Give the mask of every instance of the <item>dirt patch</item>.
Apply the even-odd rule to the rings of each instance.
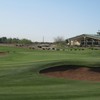
[[[6,55],[8,53],[6,52],[0,52],[0,55]]]
[[[61,66],[51,67],[40,71],[40,75],[41,74],[51,77],[54,77],[63,78],[77,80],[81,80],[96,81],[100,81],[100,67],[84,67],[69,65],[65,65]]]

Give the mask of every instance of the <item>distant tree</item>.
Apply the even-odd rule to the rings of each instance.
[[[22,44],[32,44],[32,41],[27,39],[21,39],[20,42]]]
[[[0,43],[7,43],[7,38],[5,37],[1,37],[0,39]]]
[[[0,43],[2,43],[2,38],[0,38]]]
[[[13,38],[1,37],[0,39],[0,43],[4,43],[13,44],[32,44],[33,42],[32,41],[27,39],[23,39]]]
[[[64,38],[59,36],[55,38],[54,37],[54,42],[57,46],[59,48],[64,48],[66,46],[66,42]]]
[[[17,38],[13,38],[12,41],[13,44],[19,43],[20,40]]]
[[[12,38],[8,38],[7,41],[7,43],[11,44],[12,42]]]

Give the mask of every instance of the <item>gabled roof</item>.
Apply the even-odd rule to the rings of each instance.
[[[92,35],[94,34],[81,34],[83,35],[79,35],[68,39],[68,40],[72,40],[77,39],[82,37],[86,37],[95,39],[100,40],[100,35],[96,34]]]

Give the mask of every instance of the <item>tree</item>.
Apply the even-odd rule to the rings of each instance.
[[[19,43],[20,40],[17,38],[13,38],[12,41],[12,43]]]
[[[7,38],[5,37],[1,37],[0,39],[0,43],[7,43]]]
[[[59,36],[55,38],[54,37],[54,42],[57,46],[57,48],[64,48],[66,46],[66,42],[64,38]]]
[[[23,39],[19,41],[21,42],[19,43],[24,44],[32,44],[32,41],[27,39]]]
[[[8,38],[7,41],[8,44],[11,44],[12,42],[12,38]]]
[[[32,41],[27,39],[23,39],[13,38],[1,37],[0,39],[0,43],[4,43],[13,44],[32,44],[33,42]]]

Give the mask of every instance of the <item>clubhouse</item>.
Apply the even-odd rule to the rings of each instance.
[[[70,46],[78,46],[91,47],[92,46],[93,47],[98,46],[96,47],[100,47],[100,31],[98,32],[96,33],[98,34],[84,34],[80,35],[67,39],[69,47]]]

